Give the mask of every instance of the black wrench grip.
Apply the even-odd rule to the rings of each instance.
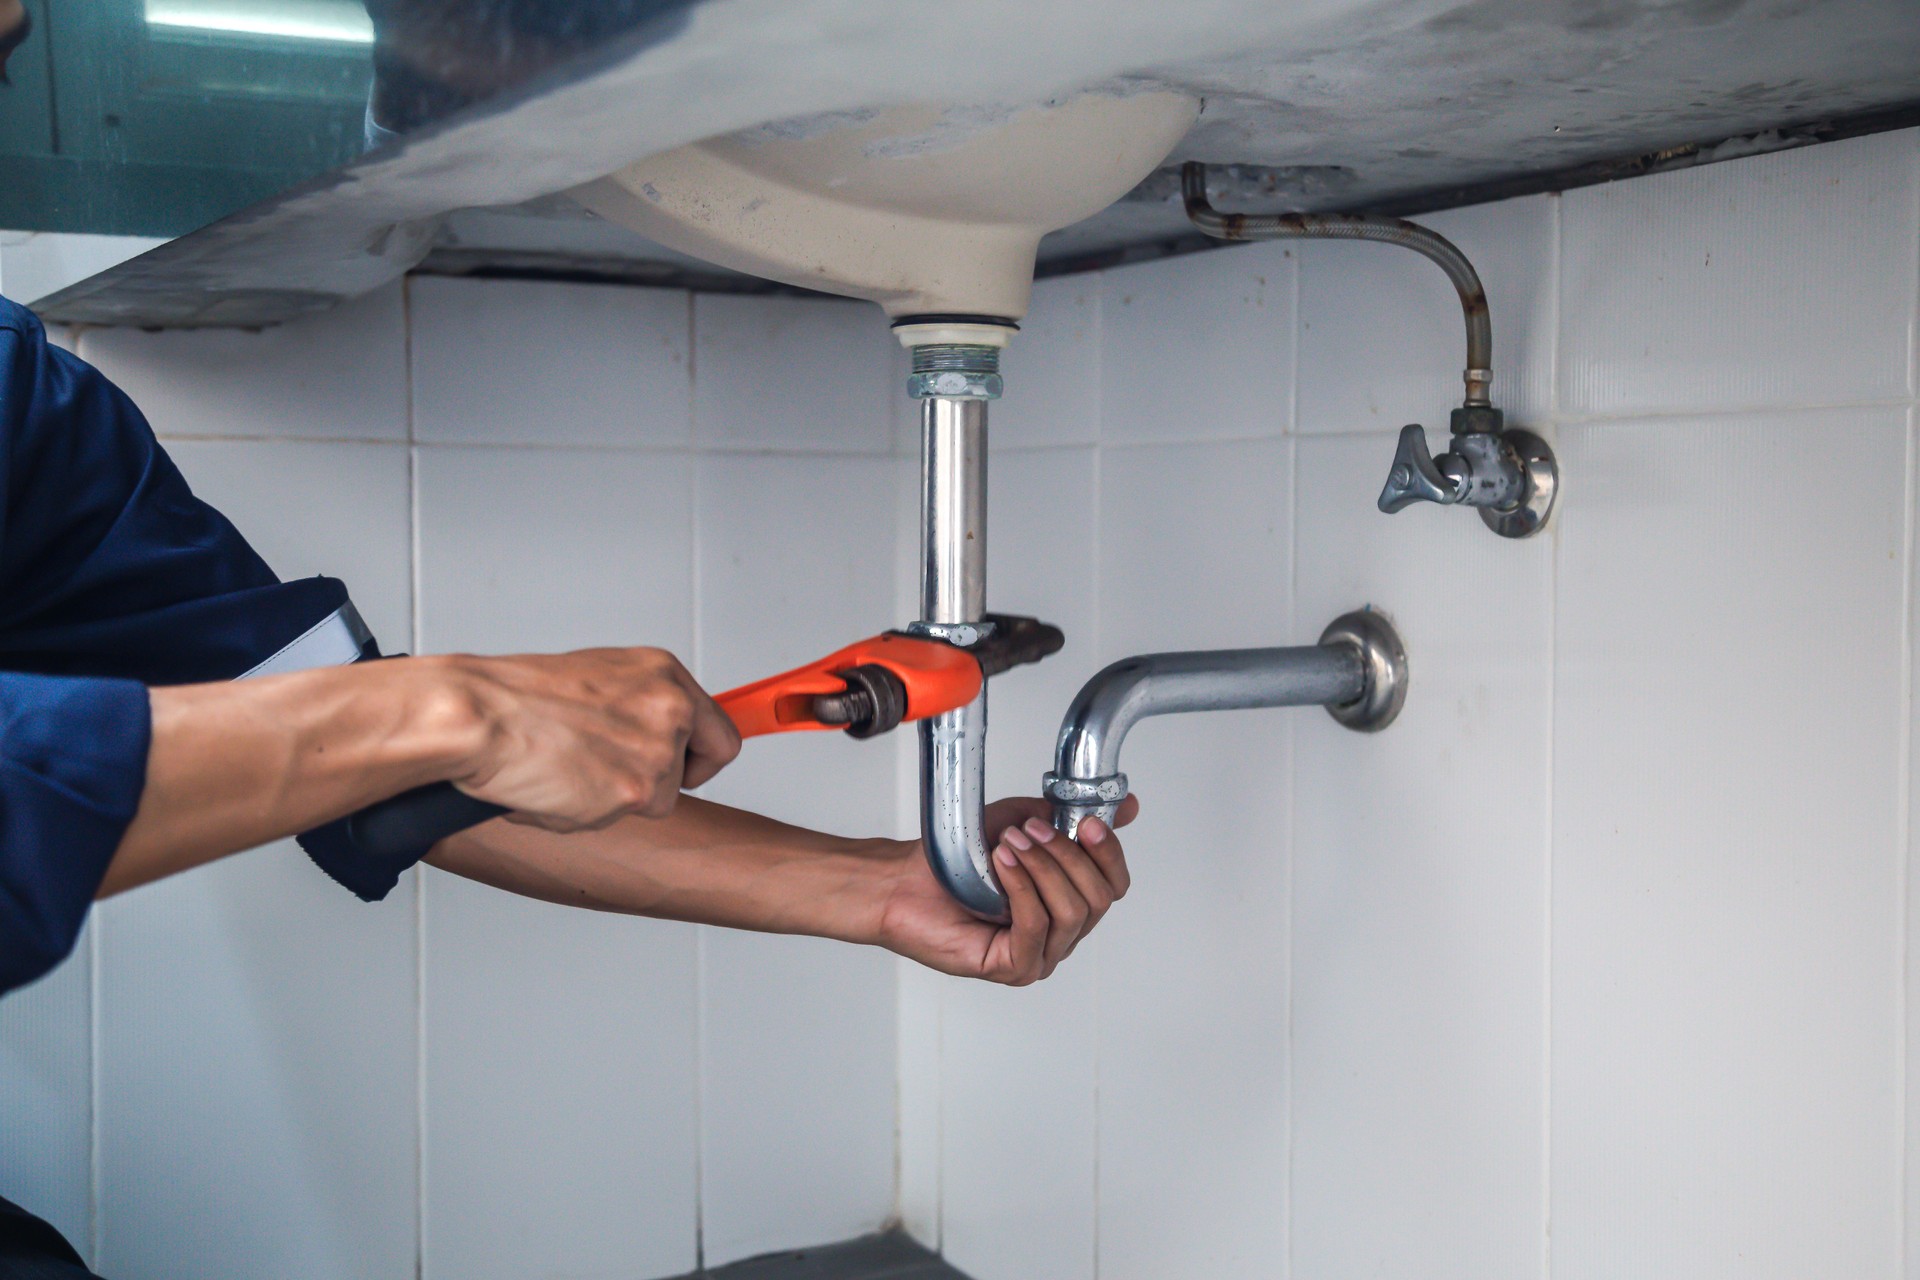
[[[469,796],[446,781],[409,790],[358,811],[347,819],[346,836],[358,853],[375,858],[395,858],[420,852],[452,835],[509,812],[505,807]]]

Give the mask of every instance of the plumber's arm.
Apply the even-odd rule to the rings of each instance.
[[[103,897],[342,816],[405,789],[442,780],[517,811],[515,820],[564,831],[602,824],[627,814],[669,812],[682,786],[704,782],[736,755],[740,740],[725,716],[672,655],[649,649],[604,649],[506,658],[451,656],[356,664],[240,681],[154,688],[148,694],[151,734],[139,804],[97,891]]]
[[[1128,874],[1120,840],[1105,828],[1083,828],[1082,843],[1070,842],[1046,825],[1047,805],[1038,799],[1006,800],[988,809],[988,833],[997,842],[997,869],[1012,905],[1012,922],[1004,927],[979,921],[955,904],[933,879],[917,842],[837,837],[786,825],[762,816],[683,796],[669,817],[626,819],[604,830],[562,836],[495,821],[442,842],[427,860],[442,869],[541,900],[602,910],[879,945],[947,973],[1021,986],[1047,976],[1128,888]],[[1124,825],[1138,810],[1131,800],[1116,820]]]

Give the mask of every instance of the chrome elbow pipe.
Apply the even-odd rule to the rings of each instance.
[[[1132,656],[1111,664],[1082,687],[1065,716],[1057,743],[1055,768],[1043,778],[1043,793],[1052,804],[1055,827],[1072,839],[1089,816],[1110,824],[1128,792],[1128,779],[1120,769],[1120,751],[1128,733],[1141,720],[1153,716],[1234,709],[1310,705],[1324,705],[1338,722],[1360,731],[1377,731],[1393,721],[1404,702],[1408,677],[1405,650],[1391,624],[1379,613],[1361,610],[1336,619],[1313,646],[1164,653]]]

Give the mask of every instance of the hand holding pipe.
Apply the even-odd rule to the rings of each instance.
[[[1032,618],[995,615],[971,649],[943,640],[891,632],[860,641],[810,664],[718,695],[715,701],[733,720],[743,739],[778,732],[841,729],[857,739],[880,735],[909,720],[920,720],[967,705],[978,696],[987,678],[1058,652],[1065,640],[1059,629]],[[363,856],[398,858],[508,812],[506,808],[469,795],[444,782],[417,788],[364,808],[348,820],[347,837]]]

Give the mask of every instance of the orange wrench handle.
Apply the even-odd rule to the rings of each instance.
[[[820,722],[811,711],[814,697],[844,692],[848,683],[834,673],[867,664],[883,666],[898,676],[907,690],[907,720],[919,720],[967,705],[980,693],[984,679],[978,660],[964,650],[940,641],[889,633],[863,640],[804,666],[722,693],[715,700],[734,722],[743,738],[788,731],[838,729],[846,726]]]

